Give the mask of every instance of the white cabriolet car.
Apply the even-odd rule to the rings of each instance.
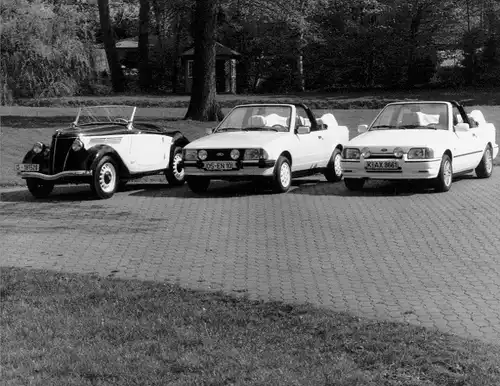
[[[489,178],[493,170],[493,159],[498,155],[498,145],[496,141],[496,131],[493,124],[487,122],[479,109],[467,114],[459,102],[428,101],[390,103],[379,113],[370,126],[360,125],[357,130],[362,134],[354,138],[345,146],[341,163],[343,169],[345,186],[351,190],[360,190],[367,179],[392,180],[430,180],[437,191],[445,192],[449,190],[452,184],[453,176],[475,172],[478,178]]]
[[[248,104],[235,106],[214,130],[209,130],[209,134],[190,143],[183,150],[183,165],[187,183],[192,191],[200,193],[207,190],[211,180],[258,180],[271,182],[274,192],[286,192],[290,189],[292,177],[323,173],[326,179],[331,182],[338,181],[343,177],[340,163],[342,147],[349,139],[347,126],[339,126],[333,114],[327,113],[317,120],[311,110],[302,104]]]

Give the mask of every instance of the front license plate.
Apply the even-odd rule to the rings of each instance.
[[[234,161],[226,161],[224,162],[218,161],[214,162],[205,162],[203,167],[207,170],[212,171],[231,170],[236,168],[236,162]]]
[[[39,171],[40,165],[38,164],[15,164],[15,170],[19,172],[27,171],[32,172],[32,171],[36,172]]]
[[[366,161],[366,169],[373,170],[391,170],[398,169],[399,165],[397,161]]]

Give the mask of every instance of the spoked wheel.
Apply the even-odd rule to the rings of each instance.
[[[438,176],[435,180],[434,184],[436,192],[446,192],[450,190],[452,184],[453,176],[453,171],[452,162],[449,156],[445,154],[442,159],[440,169]]]
[[[174,153],[169,169],[165,170],[165,175],[167,180],[170,185],[180,186],[185,183],[185,176],[184,169],[182,163],[183,159],[182,158],[182,148],[176,146]]]
[[[341,153],[339,149],[335,149],[324,173],[323,173],[328,182],[337,182],[342,179],[343,173],[341,163]]]
[[[291,185],[292,175],[291,169],[290,162],[285,156],[280,156],[276,164],[275,174],[273,178],[273,190],[278,193],[282,193],[286,192],[290,189]]]
[[[117,171],[117,167],[115,162],[112,158],[108,156],[104,156],[99,162],[93,173],[93,177],[91,185],[92,189],[97,196],[102,199],[106,199],[112,197],[117,190],[119,183],[119,179]]]
[[[46,198],[52,192],[54,187],[54,182],[46,181],[34,178],[27,178],[26,182],[28,189],[32,195],[36,198]]]
[[[476,174],[478,178],[488,178],[492,175],[493,169],[493,153],[492,149],[490,145],[488,145],[485,150],[481,161],[477,168],[475,170]]]

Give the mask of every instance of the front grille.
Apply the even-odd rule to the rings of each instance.
[[[397,157],[392,153],[388,153],[386,154],[382,153],[380,154],[369,154],[371,155],[367,158],[364,159],[400,159]]]
[[[51,151],[52,169],[52,173],[55,174],[67,170],[66,166],[68,154],[71,150],[71,146],[75,138],[75,137],[70,138],[66,137],[55,137],[52,142]]]
[[[207,149],[207,161],[212,161],[233,160],[230,156],[230,152],[234,149],[230,148],[232,149]],[[244,151],[244,149],[238,149],[240,152],[240,158],[243,157]]]

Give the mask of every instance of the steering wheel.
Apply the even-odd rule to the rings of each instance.
[[[129,123],[126,119],[122,118],[116,118],[115,121],[117,123],[124,123],[128,124]]]
[[[276,124],[272,126],[273,129],[280,130],[287,130],[287,127],[283,125],[279,124]]]

